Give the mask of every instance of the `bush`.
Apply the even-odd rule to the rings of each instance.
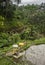
[[[34,32],[33,33],[32,37],[31,34],[30,30],[25,30],[21,35],[21,39],[31,40],[35,40],[36,38]]]
[[[9,41],[12,41],[12,43],[18,43],[16,42],[20,41],[20,34],[16,33],[17,34],[11,34],[13,35],[9,37]]]
[[[0,48],[3,47],[7,46],[5,47],[7,47],[11,45],[20,41],[21,39],[20,38],[20,34],[16,33],[17,34],[12,34],[11,36],[7,33],[8,34],[4,33],[0,33]]]
[[[20,37],[21,35],[21,39],[29,39],[30,35],[30,30],[26,29],[23,33],[21,33]]]
[[[3,39],[7,39],[9,36],[9,34],[7,33],[0,33],[1,38]]]
[[[6,39],[2,39],[1,41],[0,39],[0,48],[2,48],[6,46],[8,46],[8,41]]]

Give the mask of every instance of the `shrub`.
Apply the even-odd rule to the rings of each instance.
[[[10,36],[9,35],[8,33],[1,33],[0,36],[1,34],[1,38],[6,39]]]
[[[36,38],[34,32],[33,33],[32,37],[31,35],[31,31],[29,30],[25,30],[21,35],[21,39],[31,40],[35,40]]]
[[[16,33],[17,34],[11,34],[13,35],[9,37],[9,40],[13,42],[11,43],[18,43],[16,42],[20,41],[20,34]]]
[[[20,37],[21,35],[21,39],[29,39],[30,35],[30,30],[26,29],[23,33],[21,33]]]
[[[2,48],[6,46],[8,46],[8,41],[6,39],[2,39],[1,41],[0,39],[0,48]]]

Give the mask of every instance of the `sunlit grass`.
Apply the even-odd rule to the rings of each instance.
[[[45,38],[39,38],[41,39],[37,39],[33,41],[35,45],[45,44]]]

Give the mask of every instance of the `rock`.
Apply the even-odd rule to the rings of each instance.
[[[32,62],[33,64],[38,65],[45,65],[45,45],[41,44],[43,45],[36,45],[38,46],[35,45],[30,47],[26,52],[26,56],[27,60]]]

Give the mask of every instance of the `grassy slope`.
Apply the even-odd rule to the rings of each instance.
[[[39,38],[41,39],[37,39],[33,41],[35,45],[45,44],[45,38]]]
[[[31,46],[32,45],[34,45],[45,44],[45,38],[39,38],[41,39],[37,39],[33,41],[27,40],[26,41],[27,43],[25,47],[23,47],[24,50],[25,48],[25,50]],[[0,65],[14,65],[12,62],[1,56],[0,57]],[[10,50],[11,46],[3,49],[0,49],[0,52],[5,52],[9,50]]]
[[[21,43],[22,42],[26,41],[26,45],[22,48],[25,50],[30,47],[30,46],[35,45],[45,44],[45,38],[39,38],[41,39],[37,39],[33,41],[29,40],[24,40],[22,41],[21,39]],[[8,47],[4,47],[3,49],[0,49],[0,53],[2,50],[2,52],[6,52],[10,50],[12,47],[12,45]],[[19,43],[19,42],[18,41],[18,43]]]

